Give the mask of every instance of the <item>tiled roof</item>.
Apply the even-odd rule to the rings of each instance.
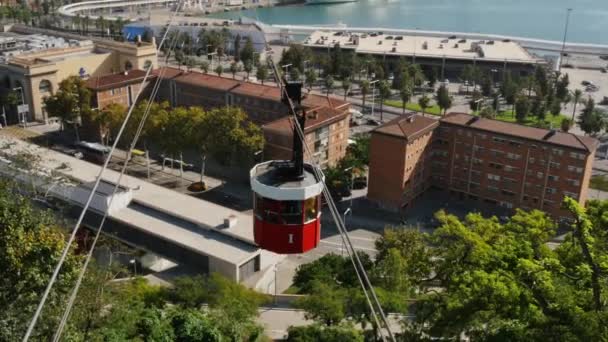
[[[591,137],[577,135],[554,130],[550,130],[532,127],[495,120],[487,119],[462,113],[451,113],[439,120],[443,122],[460,126],[469,127],[490,132],[526,139],[540,141],[587,151],[592,152],[599,146],[598,140]]]
[[[306,134],[313,131],[319,127],[326,126],[343,119],[349,115],[348,111],[337,110],[325,107],[307,112],[307,117],[304,130]],[[287,116],[271,122],[263,126],[263,130],[278,132],[284,134],[290,134],[293,130],[292,124],[293,120],[292,116]]]
[[[169,78],[174,79],[178,82],[220,90],[247,96],[263,98],[271,100],[280,101],[281,95],[279,88],[275,86],[265,85],[209,74],[204,74],[199,72],[193,71],[188,72],[170,67],[166,67],[162,78]],[[337,109],[348,109],[349,103],[333,97],[322,96],[315,94],[308,94],[303,101],[303,105],[308,108],[327,107]],[[159,70],[154,72],[159,75]]]
[[[412,113],[400,116],[390,121],[375,129],[373,132],[404,138],[409,141],[413,140],[435,128],[439,125],[438,120],[433,119],[416,114]]]
[[[146,74],[146,71],[140,70],[133,70],[123,73],[118,73],[101,76],[93,77],[89,78],[86,82],[86,86],[90,89],[95,90],[103,90],[116,88],[131,84],[137,83],[142,81]],[[156,76],[151,72],[150,77],[149,75],[148,80],[153,80]]]

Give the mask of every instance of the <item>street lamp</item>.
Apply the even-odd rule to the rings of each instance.
[[[16,87],[11,89],[15,92],[18,88],[19,89],[20,95],[20,105],[24,105],[25,104],[25,100],[24,91],[22,87]],[[26,127],[27,121],[27,114],[26,112],[22,112],[20,113],[18,108],[18,115],[21,116],[19,121],[23,124],[23,127]],[[5,124],[6,126],[6,121]]]
[[[134,276],[137,276],[136,261],[135,259],[130,259],[129,263],[133,265],[134,272]]]
[[[473,102],[477,105],[477,114],[479,115],[481,103],[483,102],[483,98],[481,98]]]
[[[352,192],[353,188],[354,178],[353,166],[351,166],[349,167],[344,169],[343,172],[345,172],[345,173],[350,171],[350,181],[349,185],[350,197],[350,206],[352,209],[353,196]]]
[[[287,64],[285,65],[281,65],[281,68],[284,69],[285,69],[284,72],[285,76],[287,76],[288,70],[289,67],[293,65],[291,64]]]
[[[566,43],[567,36],[569,24],[569,21],[570,15],[573,9],[571,8],[567,8],[567,13],[566,18],[564,31],[563,42],[559,60],[558,71],[561,72],[562,63],[562,59],[564,56],[565,47]]]
[[[372,118],[374,116],[375,98],[375,83],[376,83],[380,80],[375,80],[371,82],[370,81],[370,85],[372,85],[372,103],[371,114]]]
[[[260,154],[261,155],[260,162],[263,162],[264,159],[263,154],[263,150],[260,150],[254,153],[254,159],[257,160],[257,158]]]
[[[352,217],[352,212],[351,207],[350,207],[346,209],[343,214],[343,220],[345,231],[346,229],[346,216],[350,213]],[[343,256],[344,251],[346,247],[345,244],[345,240],[343,236],[342,237],[342,244],[341,255]]]

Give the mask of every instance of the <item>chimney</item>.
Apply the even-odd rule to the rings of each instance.
[[[141,35],[137,35],[137,40],[136,38],[137,43],[141,43],[142,42]]]
[[[128,76],[128,70],[125,70],[123,74],[126,76]]]
[[[317,110],[313,110],[308,116],[310,119],[318,119],[318,114]]]
[[[414,121],[414,115],[410,115],[407,119],[408,124],[409,123],[413,123]]]
[[[230,228],[234,227],[237,223],[237,217],[234,215],[229,215],[228,217],[224,219],[224,223],[223,228]]]

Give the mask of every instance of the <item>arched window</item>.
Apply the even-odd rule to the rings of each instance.
[[[149,69],[152,65],[152,62],[150,60],[146,60],[144,64],[144,70],[145,70]]]
[[[39,89],[40,93],[52,93],[52,85],[50,81],[45,79],[46,80],[42,80],[39,85]]]
[[[130,61],[126,61],[125,64],[125,71],[129,71],[133,69],[133,66],[131,62]]]

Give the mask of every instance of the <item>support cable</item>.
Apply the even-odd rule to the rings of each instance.
[[[97,229],[96,234],[90,248],[68,301],[61,320],[54,334],[53,342],[58,342],[62,334],[72,309],[80,287],[89,264],[92,258],[93,253],[108,215],[109,211],[107,209]],[[113,189],[108,206],[110,208],[123,178],[131,158],[131,151],[135,148],[140,136],[142,132],[151,109],[151,105],[157,94],[160,87],[161,81],[167,68],[162,68],[152,90],[143,116],[139,123],[138,127],[127,153],[127,157],[124,163],[117,181]],[[170,46],[169,52],[176,47],[178,35],[175,35]]]
[[[342,237],[347,243],[347,250],[356,272],[375,320],[378,327],[380,327],[374,308],[367,294],[366,287],[371,293],[374,302],[381,317],[387,332],[391,341],[395,341],[395,338],[391,330],[379,300],[360,259],[358,254],[353,245],[345,225],[340,216],[334,201],[326,186],[324,178],[317,164],[313,169],[316,177],[323,183],[323,193],[335,223]],[[290,109],[295,120],[294,124],[299,137],[302,141],[302,144],[310,160],[314,161],[313,156],[306,142],[303,130],[297,123],[297,115],[294,104],[288,96],[275,64],[270,57],[268,61],[277,81],[282,93],[288,101]],[[364,284],[361,278],[366,281]],[[359,270],[363,276],[359,275]]]
[[[151,65],[147,70],[140,87],[128,112],[121,126],[109,153],[109,157],[105,161],[97,176],[93,187],[82,210],[63,251],[50,279],[22,340],[23,342],[27,342],[31,336],[52,288],[57,279],[60,270],[64,263],[70,248],[83,221],[85,215],[88,210],[99,185],[103,174],[107,168],[110,160],[110,156],[113,154],[129,120],[137,102],[141,94],[153,68]],[[172,16],[170,24],[164,34],[158,46],[160,51],[166,40],[175,16],[180,8],[181,1],[176,7],[175,11]]]

